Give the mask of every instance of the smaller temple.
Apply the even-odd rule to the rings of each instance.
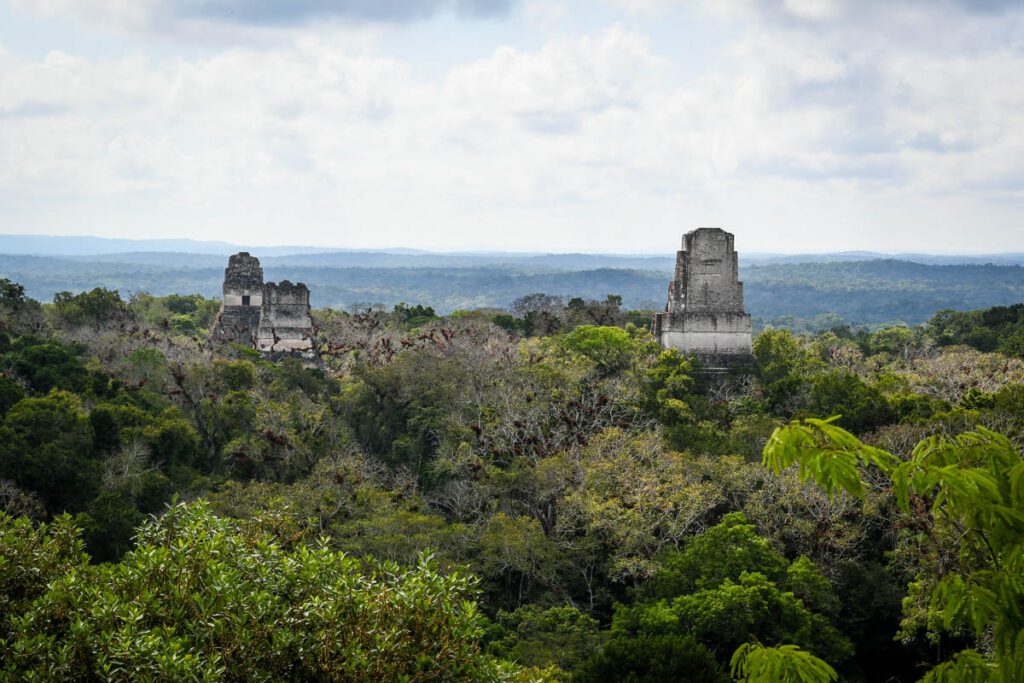
[[[675,348],[700,360],[708,370],[720,370],[748,362],[752,355],[752,318],[744,311],[743,284],[738,279],[738,257],[734,247],[734,235],[719,228],[699,228],[684,235],[681,249],[677,254],[674,278],[669,285],[668,301],[664,312],[655,314],[652,324],[652,333],[665,348]]]
[[[313,324],[310,311],[310,291],[304,283],[294,284],[284,279],[280,284],[268,283],[263,288],[262,309],[256,337],[256,345],[259,350],[267,352],[284,352],[307,351],[312,348],[312,332]]]
[[[211,328],[211,334],[218,339],[253,347],[264,353],[311,353],[313,346],[313,323],[310,310],[310,292],[306,285],[285,280],[280,283],[263,283],[263,270],[258,259],[245,251],[229,257],[224,279],[222,304]]]

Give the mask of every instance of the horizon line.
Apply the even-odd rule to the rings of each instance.
[[[0,232],[0,238],[53,239],[88,239],[112,242],[146,243],[159,242],[182,242],[200,245],[220,246],[243,250],[271,249],[276,250],[292,249],[297,250],[284,255],[305,255],[315,253],[377,253],[398,251],[411,252],[404,255],[440,255],[491,256],[498,255],[533,256],[558,256],[583,255],[588,256],[667,257],[675,254],[676,250],[663,252],[647,251],[591,251],[569,250],[516,249],[485,247],[469,247],[462,249],[445,249],[399,246],[348,247],[335,245],[295,244],[243,244],[220,239],[208,240],[185,237],[156,237],[146,238],[124,237],[107,237],[102,235],[9,233]],[[938,257],[959,256],[972,257],[1024,255],[1024,250],[995,252],[989,251],[888,251],[857,248],[828,250],[788,251],[747,250],[736,249],[740,255],[795,257],[864,254],[887,256],[934,256]],[[47,255],[38,253],[0,251],[9,255]],[[115,255],[120,252],[91,254],[64,254],[79,256]],[[138,253],[159,253],[173,250],[164,250],[140,249]],[[180,253],[197,254],[185,251]]]

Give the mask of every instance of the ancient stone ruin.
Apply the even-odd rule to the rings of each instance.
[[[310,293],[306,285],[285,280],[280,283],[263,283],[263,271],[258,259],[245,251],[231,256],[225,272],[222,305],[210,331],[215,338],[253,347],[264,353],[308,353],[312,351],[313,326],[310,310]]]
[[[684,235],[681,251],[677,252],[675,275],[669,286],[668,301],[664,312],[655,314],[652,324],[652,332],[664,348],[675,348],[687,355],[697,357],[706,370],[726,369],[749,361],[752,354],[752,331],[751,318],[744,310],[743,285],[738,279],[738,258],[734,246],[734,235],[719,228],[699,228]]]
[[[310,293],[306,285],[302,283],[293,284],[286,279],[278,284],[272,283],[265,284],[262,302],[262,308],[256,338],[256,347],[262,351],[278,352],[305,351],[312,348],[312,319],[310,313]]]
[[[220,339],[250,346],[254,345],[254,332],[259,327],[263,295],[263,271],[258,259],[245,252],[230,256],[224,279],[222,303],[220,310],[214,321],[212,331],[216,337]]]

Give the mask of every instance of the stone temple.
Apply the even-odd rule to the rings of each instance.
[[[669,285],[666,311],[655,314],[652,324],[652,332],[664,348],[675,348],[687,355],[697,357],[708,370],[725,369],[748,362],[752,356],[752,318],[744,311],[743,284],[738,279],[738,257],[734,247],[734,235],[719,228],[704,227],[684,234],[681,249],[677,254],[674,278]]]
[[[253,347],[264,353],[312,353],[313,325],[310,309],[310,291],[304,283],[292,283],[288,281],[264,283],[262,268],[258,259],[245,251],[229,257],[224,279],[222,305],[214,321],[211,332],[215,338]]]

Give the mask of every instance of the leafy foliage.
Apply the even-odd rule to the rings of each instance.
[[[751,683],[829,683],[838,679],[837,673],[827,663],[792,645],[786,645],[770,648],[748,643],[739,647],[733,656],[731,663],[732,673],[736,680]]]
[[[828,583],[806,559],[792,566],[770,548],[741,514],[732,513],[716,526],[697,536],[680,552],[668,552],[663,560],[663,567],[638,594],[639,598],[634,605],[617,608],[612,624],[610,645],[626,648],[626,644],[652,636],[681,636],[693,638],[714,653],[724,668],[728,655],[745,642],[797,643],[835,661],[845,660],[851,653],[850,644],[830,622],[827,615],[811,611],[814,606],[834,610],[835,599]],[[800,590],[811,599],[807,605],[789,589],[790,581],[801,582]]]
[[[939,345],[965,344],[981,351],[1002,351],[1008,355],[1023,357],[1018,352],[1019,340],[1024,332],[1024,304],[1019,303],[1008,306],[997,306],[983,310],[967,311],[941,310],[926,324]]]
[[[526,680],[726,680],[736,648],[745,645],[745,675],[821,675],[829,665],[846,681],[915,680],[931,668],[933,677],[1011,680],[1014,675],[1020,503],[1015,445],[1024,437],[1024,360],[950,343],[936,326],[851,329],[833,319],[815,336],[769,329],[756,336],[754,366],[726,377],[708,377],[694,360],[654,344],[638,311],[624,311],[618,295],[526,295],[510,310],[466,310],[443,318],[422,304],[316,312],[319,360],[268,360],[247,349],[219,345],[205,333],[219,302],[196,295],[116,297],[88,291],[42,309],[11,282],[0,301],[0,511],[31,517],[6,526],[7,555],[0,555],[4,655],[9,679],[80,667],[83,677],[231,676],[234,660],[241,678],[315,677],[307,658],[324,652],[320,679],[358,679],[342,662],[371,661],[384,638],[398,645],[387,675],[427,678],[434,640],[449,639],[467,662],[459,675]],[[983,325],[986,348],[1002,349],[1016,334],[1011,310],[964,316],[963,334]],[[312,610],[335,610],[332,625],[307,623],[285,608],[294,600]],[[328,640],[350,621],[364,630],[356,653]],[[176,506],[158,521],[175,495],[211,505]],[[429,634],[414,648],[398,625]],[[259,613],[281,626],[270,635],[259,629]],[[434,608],[403,601],[400,591],[419,595]],[[171,589],[170,568],[189,590]],[[457,605],[477,600],[472,618]],[[83,313],[110,304],[106,317]],[[97,673],[101,655],[112,673]]]
[[[870,465],[889,475],[899,506],[909,513],[926,504],[930,515],[924,533],[937,537],[950,530],[956,535],[957,557],[941,576],[919,571],[917,591],[930,594],[928,605],[943,630],[952,631],[962,626],[972,629],[979,642],[988,643],[1001,680],[1018,680],[1024,673],[1024,626],[1019,607],[1024,601],[1024,473],[1024,463],[1010,440],[983,427],[954,437],[932,436],[920,442],[905,462],[884,451],[864,444],[847,432],[824,421],[812,420],[792,424],[776,433],[765,450],[765,464],[777,471],[797,462],[803,476],[810,477],[832,494],[840,489],[852,495],[864,496],[866,485],[857,468]],[[978,668],[976,655],[967,654],[933,675],[934,680]]]
[[[5,639],[0,671],[33,679],[82,679],[137,680],[145,678],[184,680],[483,680],[500,678],[500,670],[478,650],[482,624],[472,598],[472,580],[460,573],[439,574],[425,557],[411,570],[384,562],[364,570],[357,561],[316,543],[289,550],[257,527],[240,528],[211,514],[204,504],[177,506],[139,530],[138,546],[117,565],[87,566],[67,522],[52,530],[27,531],[22,524],[0,517],[2,557],[32,557],[32,571],[44,570],[54,561],[46,557],[66,558],[63,571],[42,588],[38,581],[12,593],[39,594],[32,603],[9,601],[2,624],[11,634]],[[25,544],[38,545],[47,555],[24,554]]]
[[[496,623],[490,630],[488,650],[500,658],[520,662],[528,666],[539,667],[555,666],[562,670],[570,670],[593,654],[598,649],[602,641],[597,620],[574,607],[560,606],[544,609],[536,605],[528,605],[512,612],[499,611]]]
[[[100,286],[90,291],[76,294],[66,291],[55,293],[53,307],[55,312],[64,323],[71,325],[90,324],[96,326],[100,326],[114,319],[124,316],[127,312],[127,308],[117,290],[109,290]]]
[[[684,680],[699,683],[724,683],[730,679],[722,673],[713,653],[691,636],[670,634],[666,635],[644,635],[631,639],[612,639],[598,655],[583,663],[574,675],[573,680],[588,683],[601,683],[605,681],[628,681],[632,683],[655,683],[672,680]]]

